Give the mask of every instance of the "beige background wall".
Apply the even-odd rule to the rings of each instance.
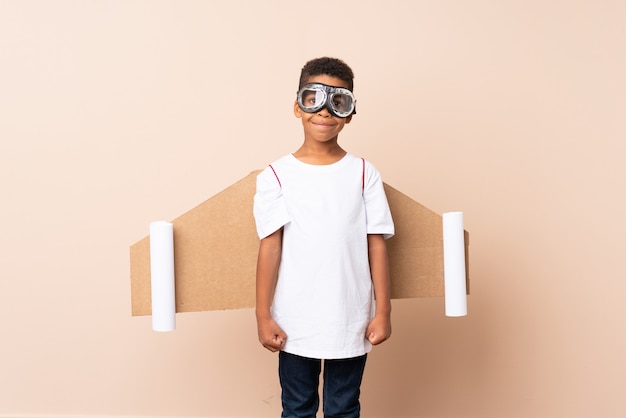
[[[462,209],[470,236],[472,290],[468,318],[444,318],[442,299],[394,300],[394,336],[371,354],[363,388],[364,417],[626,417],[623,394],[626,383],[626,268],[624,264],[626,165],[626,1],[487,0],[294,2],[290,1],[4,1],[0,2],[0,276],[0,417],[197,417],[276,417],[280,411],[275,357],[257,344],[253,310],[179,314],[177,331],[166,334],[151,332],[149,317],[130,317],[129,246],[146,235],[149,221],[174,218],[258,168],[295,149],[301,142],[300,124],[291,113],[300,67],[310,58],[322,55],[342,56],[354,69],[359,113],[340,137],[344,147],[376,164],[387,182],[438,213]]]

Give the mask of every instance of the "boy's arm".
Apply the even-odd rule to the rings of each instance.
[[[370,234],[368,237],[368,248],[370,268],[374,289],[376,306],[375,315],[366,330],[366,337],[374,345],[380,344],[389,338],[391,334],[391,325],[390,276],[388,258],[386,244],[383,235],[377,234]]]
[[[256,276],[256,313],[258,333],[259,340],[264,347],[273,352],[280,350],[283,346],[287,337],[284,332],[272,318],[270,310],[274,294],[282,252],[282,228],[272,234],[262,239],[260,243],[257,265]]]

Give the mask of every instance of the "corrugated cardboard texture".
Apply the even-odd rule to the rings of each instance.
[[[177,312],[187,312],[247,308],[255,307],[255,271],[259,241],[256,232],[252,209],[258,171],[254,171],[243,179],[172,221],[174,229],[174,240],[176,307]],[[443,263],[442,217],[385,183],[385,189],[396,228],[396,235],[387,241],[392,281],[392,298],[406,298],[444,296]],[[130,247],[130,258],[132,309],[132,315],[151,315],[151,300],[149,235]],[[466,267],[468,267],[467,254],[468,234],[466,231]]]

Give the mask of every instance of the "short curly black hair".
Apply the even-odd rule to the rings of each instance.
[[[343,61],[337,58],[327,57],[323,57],[313,59],[307,62],[302,69],[298,89],[308,82],[311,77],[319,75],[327,75],[338,78],[347,83],[349,90],[353,91],[353,83],[354,75],[352,69]]]

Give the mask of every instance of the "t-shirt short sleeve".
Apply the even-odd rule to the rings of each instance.
[[[271,168],[269,166],[257,176],[256,192],[254,198],[254,204],[253,211],[256,224],[257,234],[261,240],[279,229],[286,224],[290,222],[290,219],[284,199],[279,181]]]
[[[391,238],[395,233],[395,229],[385,192],[381,176],[374,166],[366,161],[364,177],[364,188],[363,193],[366,211],[367,229],[367,234],[382,234],[385,239]]]

